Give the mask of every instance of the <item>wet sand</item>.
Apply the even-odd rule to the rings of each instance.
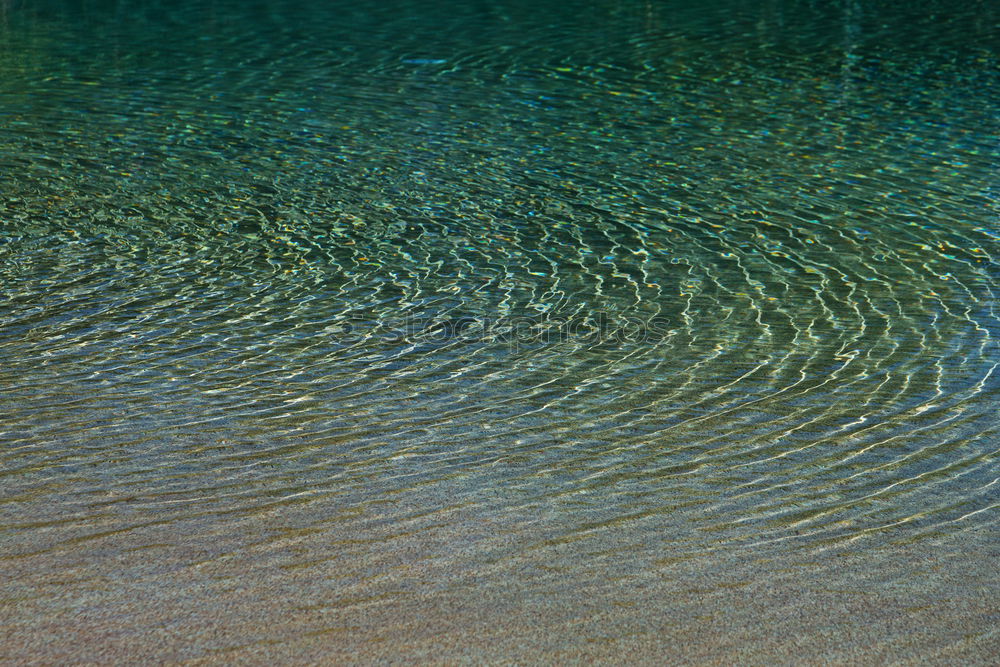
[[[734,548],[730,545],[677,559],[658,550],[654,537],[623,527],[569,540],[543,540],[539,524],[530,520],[490,522],[453,510],[403,525],[394,521],[364,528],[343,521],[303,528],[318,503],[223,521],[211,518],[142,526],[139,520],[98,535],[90,526],[74,540],[54,526],[6,538],[2,562],[2,661],[7,664],[158,663],[223,664],[404,662],[502,664],[633,661],[651,664],[994,664],[1000,647],[1000,582],[997,550],[982,531],[957,532],[908,544],[890,542],[890,535],[818,549],[785,543]]]

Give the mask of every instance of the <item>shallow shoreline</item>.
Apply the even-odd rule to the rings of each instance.
[[[687,664],[955,664],[990,664],[1000,643],[1000,582],[995,569],[997,553],[980,530],[909,544],[850,543],[836,549],[791,550],[786,546],[728,548],[649,566],[648,551],[628,543],[628,531],[610,531],[579,542],[521,549],[531,538],[529,528],[489,527],[470,537],[470,524],[457,520],[436,529],[391,537],[376,530],[347,539],[338,527],[254,542],[250,533],[262,527],[259,516],[227,525],[207,522],[178,531],[178,526],[151,526],[98,536],[29,555],[4,553],[2,661],[9,664],[94,663],[288,664],[394,662],[504,664],[600,661]]]

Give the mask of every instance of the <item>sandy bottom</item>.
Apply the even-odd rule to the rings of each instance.
[[[205,516],[159,523],[155,516],[132,516],[74,527],[41,521],[6,537],[0,562],[0,654],[4,663],[173,663],[214,664],[422,662],[435,663],[556,663],[593,661],[692,664],[828,663],[833,664],[996,664],[1000,649],[1000,546],[981,530],[972,529],[906,543],[881,537],[824,548],[801,549],[789,544],[710,548],[693,556],[661,551],[654,536],[622,528],[572,540],[542,539],[536,520],[486,522],[456,510],[406,522],[316,521],[317,504],[241,516]]]

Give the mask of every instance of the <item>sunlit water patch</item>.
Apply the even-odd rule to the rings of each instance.
[[[402,536],[448,524],[453,512],[506,526],[512,537],[497,554],[452,544],[467,566],[532,556],[542,546],[621,538],[609,565],[784,543],[807,552],[871,537],[906,542],[996,529],[1000,445],[998,343],[997,57],[989,42],[990,8],[951,10],[934,19],[904,8],[860,8],[857,3],[710,3],[696,11],[627,3],[469,5],[440,11],[423,3],[397,2],[369,9],[152,2],[119,14],[110,5],[79,13],[57,3],[15,4],[5,15],[0,60],[0,206],[0,457],[6,556],[45,555],[156,526],[198,526],[217,535],[283,508],[316,507],[305,535],[397,525]],[[268,532],[278,564],[307,566],[314,559]]]

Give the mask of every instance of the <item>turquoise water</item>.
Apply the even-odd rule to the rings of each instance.
[[[390,581],[380,600],[447,589],[460,572],[470,600],[495,582],[497,563],[515,564],[527,596],[590,582],[629,582],[690,558],[779,553],[823,561],[831,549],[856,555],[885,545],[995,544],[1000,498],[1000,325],[995,297],[1000,286],[997,7],[991,3],[914,2],[496,2],[12,2],[0,10],[0,554],[13,578],[5,599],[45,601],[45,613],[69,613],[83,603],[114,610],[128,580],[166,596],[176,575],[197,583],[206,562],[225,580],[306,572],[320,582]],[[30,636],[42,611],[21,611],[12,622]],[[343,603],[333,592],[310,609]]]

